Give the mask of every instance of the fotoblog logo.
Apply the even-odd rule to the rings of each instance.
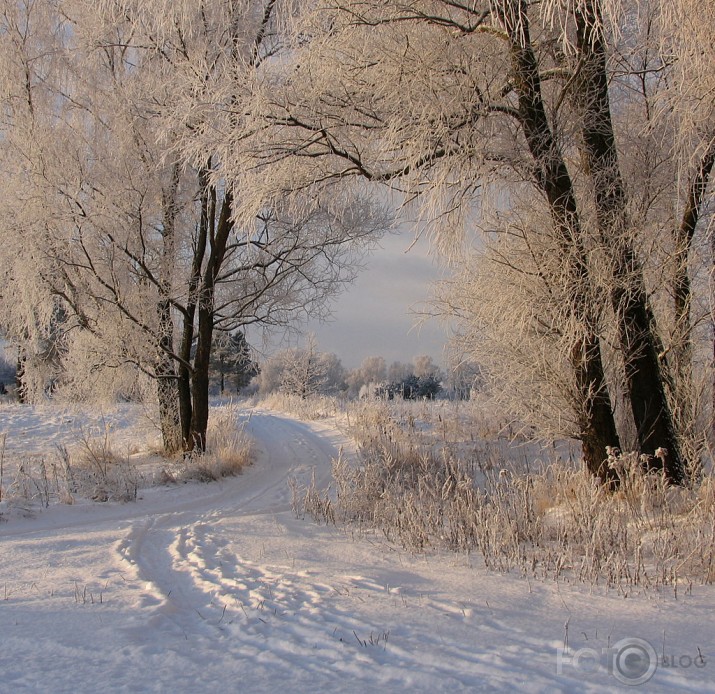
[[[568,668],[581,672],[595,672],[604,669],[619,682],[626,685],[635,686],[648,682],[656,672],[658,665],[658,656],[652,645],[643,639],[635,638],[624,638],[610,647],[598,649],[585,647],[572,652],[569,648],[557,648],[557,674],[562,674]]]

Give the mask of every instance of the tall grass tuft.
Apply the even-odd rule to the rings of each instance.
[[[109,445],[108,439],[84,437],[81,446],[70,452],[65,446],[58,446],[54,456],[25,456],[17,465],[13,479],[4,496],[10,505],[28,502],[40,503],[45,509],[53,502],[72,504],[78,497],[103,502],[112,501],[127,502],[136,500],[141,479],[137,469],[128,458],[116,455]]]
[[[337,522],[377,531],[412,551],[422,552],[437,549],[480,553],[487,567],[496,571],[518,571],[526,576],[606,586],[627,595],[634,591],[670,587],[673,591],[715,581],[715,480],[709,474],[690,489],[670,487],[661,474],[647,472],[636,454],[612,453],[609,464],[618,469],[623,483],[617,492],[608,491],[574,461],[557,458],[548,464],[510,458],[502,448],[501,458],[485,446],[467,445],[458,426],[434,426],[393,414],[390,403],[378,402],[350,411],[351,433],[360,444],[357,464],[340,458],[333,463],[335,498],[331,511]],[[308,492],[305,499],[321,500],[317,489]]]
[[[195,480],[203,482],[211,482],[227,477],[239,475],[253,461],[253,446],[250,438],[245,432],[245,426],[241,423],[239,409],[233,405],[211,408],[207,434],[207,451],[185,455],[181,461],[171,466],[166,466],[162,472],[163,481],[182,481]]]

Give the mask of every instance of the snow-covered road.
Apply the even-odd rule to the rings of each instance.
[[[623,598],[616,595],[590,595],[585,588],[538,583],[487,572],[477,559],[439,555],[413,557],[374,536],[355,538],[341,530],[296,519],[291,511],[290,477],[306,483],[314,473],[318,484],[329,483],[331,459],[351,444],[327,424],[305,423],[269,411],[247,410],[244,417],[247,431],[257,440],[256,463],[241,476],[209,485],[191,484],[145,490],[137,504],[99,504],[52,508],[31,519],[14,519],[0,525],[0,694],[23,692],[201,692],[614,691],[624,676],[588,659],[626,638],[643,639],[688,667],[659,666],[643,691],[715,691],[714,627],[704,615],[714,604],[712,588],[694,589],[694,595]],[[693,664],[699,648],[706,662],[702,668]],[[561,651],[568,636],[569,652]]]

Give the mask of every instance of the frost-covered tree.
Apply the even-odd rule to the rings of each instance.
[[[258,373],[258,365],[252,355],[252,350],[245,337],[244,333],[240,330],[233,333],[219,333],[214,341],[211,359],[211,374],[212,380],[217,380],[219,391],[223,396],[227,387],[227,378],[233,391],[238,392],[245,388]]]
[[[442,380],[443,376],[441,368],[436,364],[431,356],[427,355],[418,355],[413,358],[412,367],[414,375],[420,378],[429,378],[431,377],[438,381]]]
[[[318,356],[319,361],[324,376],[323,381],[322,392],[328,395],[340,395],[345,393],[348,388],[346,377],[346,371],[340,359],[335,353],[329,352],[321,352]]]
[[[263,61],[276,55],[281,22],[292,10],[272,0],[263,3],[131,1],[40,0],[30,3],[5,3],[2,18],[3,113],[1,154],[9,183],[1,200],[9,260],[3,299],[8,333],[30,344],[19,328],[30,324],[37,335],[47,326],[51,308],[59,300],[72,316],[73,348],[84,352],[66,362],[82,369],[136,367],[155,380],[166,449],[204,447],[208,414],[209,369],[216,330],[231,332],[253,324],[272,326],[325,311],[328,297],[354,275],[354,261],[386,221],[360,188],[348,182],[328,191],[311,184],[289,200],[262,189],[251,214],[238,216],[238,200],[254,189],[226,174],[220,155],[200,134],[221,127],[228,112],[231,127],[237,128],[246,114],[237,115],[247,82]]]
[[[429,355],[421,355],[414,358],[412,365],[405,365],[395,362],[391,367],[389,373],[390,377],[387,383],[381,385],[376,392],[380,395],[389,398],[400,397],[408,400],[425,399],[434,399],[442,390],[442,383],[443,376],[441,370]]]
[[[147,3],[115,0],[104,4],[109,22],[124,22],[131,28],[131,47],[157,74],[170,96],[157,115],[170,147],[196,172],[199,212],[187,276],[178,375],[182,435],[187,446],[204,448],[208,411],[208,371],[215,329],[234,330],[251,324],[284,325],[297,316],[321,315],[328,296],[354,275],[354,254],[384,225],[384,219],[355,186],[343,185],[327,193],[312,184],[290,201],[264,191],[259,205],[248,215],[238,216],[240,201],[255,185],[237,187],[233,177],[226,177],[220,153],[199,134],[224,126],[237,129],[242,122],[236,111],[245,95],[245,84],[263,63],[277,54],[281,24],[290,14],[291,7],[271,0],[261,3],[218,2],[205,7],[190,3]],[[195,341],[193,360],[187,358]]]
[[[298,396],[304,399],[314,394],[338,394],[346,388],[344,368],[335,354],[319,352],[314,336],[309,336],[305,346],[279,350],[262,364],[258,378],[259,391],[263,394],[278,392]]]
[[[466,356],[452,349],[448,355],[448,366],[446,372],[445,388],[451,398],[458,400],[469,400],[474,393],[484,388],[484,377],[483,368],[477,363],[470,360],[469,354]]]
[[[311,4],[298,25],[290,61],[266,64],[255,84],[254,112],[261,114],[267,127],[238,132],[223,142],[225,166],[239,166],[239,157],[231,158],[232,145],[253,137],[253,159],[270,173],[271,185],[287,190],[300,189],[302,181],[353,176],[390,185],[419,204],[423,220],[438,220],[433,229],[438,246],[454,249],[452,230],[479,227],[508,239],[501,249],[511,251],[509,236],[516,227],[518,253],[527,253],[526,265],[518,266],[508,254],[500,259],[541,293],[538,304],[546,313],[522,311],[511,335],[515,341],[523,328],[531,338],[541,385],[553,370],[540,354],[556,348],[557,380],[551,384],[581,440],[588,468],[603,479],[611,474],[605,465],[607,447],[620,444],[611,392],[623,391],[642,452],[653,456],[657,448],[666,448],[665,473],[672,482],[683,481],[684,465],[670,364],[672,313],[661,312],[655,294],[671,284],[657,274],[662,242],[673,258],[673,209],[687,210],[690,198],[703,210],[702,195],[681,197],[683,179],[693,181],[690,191],[705,191],[710,168],[696,153],[707,153],[712,137],[703,118],[700,129],[683,127],[662,104],[694,97],[700,107],[707,101],[708,75],[699,83],[675,74],[696,59],[698,31],[672,27],[671,3],[587,0],[533,3],[522,0],[483,0],[467,3],[427,0],[407,3],[365,0]],[[695,175],[681,177],[661,155],[673,149],[678,142]],[[502,311],[499,330],[508,330],[515,311]],[[684,0],[672,11],[688,26]],[[637,148],[629,137],[639,126]],[[558,302],[548,295],[556,287]]]
[[[359,367],[350,371],[347,377],[347,380],[352,396],[356,396],[365,388],[373,387],[385,383],[387,376],[387,369],[385,359],[379,356],[369,356],[364,358]]]
[[[4,273],[3,314],[9,334],[28,352],[27,345],[48,323],[48,315],[59,303],[70,318],[66,321],[67,349],[73,352],[66,362],[85,371],[138,367],[157,381],[164,444],[170,451],[179,445],[177,403],[172,401],[170,291],[178,247],[174,231],[178,211],[194,195],[179,179],[178,164],[164,161],[151,120],[147,88],[138,78],[122,27],[107,27],[96,14],[95,7],[82,2],[6,3],[2,15],[3,113],[1,151],[8,182],[0,202],[7,223],[2,230],[8,268]],[[78,374],[68,374],[63,384],[82,383]]]
[[[387,372],[387,378],[388,382],[395,383],[403,381],[412,374],[412,366],[396,360],[391,363]]]
[[[713,354],[702,352],[703,335],[712,335],[715,328],[715,316],[712,289],[712,269],[715,264],[715,247],[712,225],[712,175],[715,158],[715,82],[712,67],[715,62],[715,47],[710,39],[715,22],[715,7],[710,3],[697,3],[692,0],[676,0],[658,5],[660,15],[658,25],[661,54],[666,57],[667,70],[658,93],[658,125],[672,131],[672,143],[667,155],[676,173],[678,194],[671,226],[673,238],[672,264],[674,268],[672,277],[673,325],[670,347],[676,382],[676,399],[680,423],[693,438],[697,438],[699,404],[697,396],[699,376],[703,371],[703,365],[712,363]],[[715,430],[715,373],[715,369],[710,369],[711,389],[711,435]]]

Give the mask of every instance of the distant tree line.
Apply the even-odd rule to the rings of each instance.
[[[480,370],[475,364],[461,362],[452,366],[446,372],[436,364],[431,356],[423,355],[415,357],[411,363],[395,361],[388,367],[384,358],[379,356],[367,356],[358,368],[352,369],[344,368],[338,356],[333,353],[319,351],[314,339],[310,339],[305,346],[279,350],[263,362],[254,383],[256,390],[263,394],[278,392],[305,397],[315,394],[339,395],[349,398],[374,398],[417,400],[444,397],[467,400],[481,383]]]

